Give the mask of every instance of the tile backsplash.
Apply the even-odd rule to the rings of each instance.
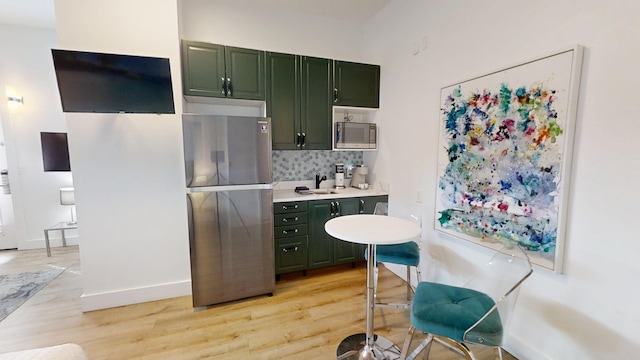
[[[327,176],[328,179],[334,179],[335,175],[335,164],[341,162],[345,164],[345,167],[349,165],[362,164],[363,160],[363,151],[349,151],[311,150],[307,151],[301,150],[274,150],[272,153],[273,177],[273,181],[297,181],[314,179],[316,173]]]

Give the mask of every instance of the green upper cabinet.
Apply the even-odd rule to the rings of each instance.
[[[332,150],[332,102],[333,98],[332,91],[332,79],[333,65],[331,60],[327,59],[301,56],[302,66],[302,76],[301,117],[302,130],[305,135],[303,141],[302,148],[309,150]]]
[[[331,150],[332,68],[332,61],[328,59],[316,58],[297,55],[267,52],[267,114],[272,120],[272,149],[277,150]]]
[[[301,131],[300,116],[300,64],[297,55],[275,53],[267,52],[267,116],[271,117],[272,125],[272,150],[293,150],[298,149],[299,145]]]
[[[239,48],[201,42],[182,40],[182,47],[183,89],[184,95],[257,100],[265,100],[265,51]]]
[[[265,52],[257,50],[247,49],[232,47],[225,47],[225,62],[228,85],[228,97],[243,99],[265,100]]]
[[[334,105],[341,106],[345,106],[379,108],[380,72],[380,66],[376,65],[339,61],[334,61]]]
[[[216,97],[225,97],[224,92],[224,81],[221,80],[226,78],[225,71],[224,46],[198,42],[188,41],[182,41],[183,90],[185,95]]]

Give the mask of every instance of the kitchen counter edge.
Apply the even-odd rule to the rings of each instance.
[[[338,189],[336,193],[320,194],[302,195],[297,193],[292,189],[273,190],[273,203],[297,201],[303,201],[318,200],[342,198],[369,197],[367,196],[381,196],[388,195],[388,192],[379,189],[371,188],[366,190],[362,190],[354,188],[347,188],[343,189]]]

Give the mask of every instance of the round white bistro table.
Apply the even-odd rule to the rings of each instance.
[[[329,235],[342,240],[367,245],[368,258],[367,269],[367,294],[366,333],[352,335],[344,339],[337,348],[337,359],[388,359],[397,358],[400,352],[397,346],[387,339],[374,334],[374,274],[376,263],[376,245],[386,245],[402,243],[413,239],[420,235],[421,229],[417,224],[411,221],[390,216],[358,214],[342,216],[331,219],[325,223],[325,230]]]

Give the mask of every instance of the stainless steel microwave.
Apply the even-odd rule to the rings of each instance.
[[[376,124],[372,123],[344,122],[336,122],[334,125],[334,149],[353,149],[358,150],[377,149],[377,128]]]

